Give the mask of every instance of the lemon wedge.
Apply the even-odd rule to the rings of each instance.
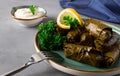
[[[64,23],[65,21],[63,19],[64,16],[71,16],[69,17],[77,19],[80,25],[82,25],[83,21],[82,23],[82,19],[80,15],[79,13],[78,15],[78,12],[72,8],[67,8],[63,10],[59,13],[59,14],[57,18],[57,24],[60,28],[65,29],[70,29],[70,25],[65,25]]]

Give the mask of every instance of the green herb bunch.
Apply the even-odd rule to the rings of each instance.
[[[75,18],[73,18],[69,16],[65,16],[64,15],[63,20],[65,20],[64,24],[66,25],[70,25],[70,28],[77,28],[77,26],[79,23],[77,19]]]
[[[32,14],[34,15],[36,10],[36,6],[35,5],[31,5],[29,8]]]
[[[61,48],[64,42],[66,42],[66,37],[65,36],[61,36],[60,34],[55,33],[55,31],[56,23],[52,20],[50,21],[49,21],[45,23],[41,23],[38,27],[38,32],[39,46],[41,49],[42,50],[56,50]]]

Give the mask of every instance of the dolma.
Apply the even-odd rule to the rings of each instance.
[[[82,33],[80,37],[80,45],[90,46],[94,46],[94,37],[87,32],[83,33]]]
[[[73,29],[69,31],[66,37],[67,37],[67,41],[72,43],[75,42],[79,42],[80,37],[81,33],[80,29]]]
[[[90,65],[99,67],[101,62],[103,58],[101,54],[92,47],[79,45],[68,43],[64,45],[64,50],[65,56],[71,59],[81,62],[85,63]]]
[[[53,28],[56,34],[57,33],[61,35],[66,36],[67,34],[70,30],[71,29],[64,29],[60,28],[57,26],[54,28]]]
[[[96,38],[100,37],[101,40],[106,41],[110,39],[112,35],[112,28],[108,27],[104,24],[97,20],[91,19],[86,19],[86,20],[85,24],[86,22],[85,26],[86,30],[90,32],[89,33],[95,37]]]
[[[101,51],[101,53],[103,53],[110,50],[109,47],[113,47],[111,46],[114,45],[119,39],[119,35],[115,32],[113,32],[112,37],[107,41],[103,41],[99,39],[100,37],[94,40],[94,44],[96,49],[98,50],[96,51]]]
[[[108,52],[104,53],[104,60],[103,60],[101,65],[103,65],[105,67],[109,67],[113,65],[114,65],[114,64],[118,59],[120,56],[120,43],[119,42],[115,43],[111,48],[110,46],[110,50]]]

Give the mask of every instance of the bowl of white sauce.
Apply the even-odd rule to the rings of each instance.
[[[17,6],[12,8],[11,13],[12,16],[15,21],[19,22],[21,26],[28,27],[32,27],[38,25],[43,19],[47,17],[46,14],[47,13],[45,9],[38,6],[34,6],[34,8],[32,8],[32,12],[30,8],[31,6],[32,5],[27,5],[25,6]]]

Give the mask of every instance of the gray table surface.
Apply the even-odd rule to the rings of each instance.
[[[13,69],[24,64],[30,58],[33,53],[36,53],[36,51],[34,47],[34,36],[37,30],[37,28],[35,27],[30,28],[26,28],[19,26],[19,24],[13,20],[10,14],[11,8],[15,6],[24,5],[37,5],[42,7],[46,9],[47,10],[47,14],[48,18],[45,20],[43,22],[50,19],[56,19],[56,18],[58,14],[62,9],[59,4],[59,1],[57,0],[0,0],[0,34],[0,75]],[[15,75],[16,76],[71,76],[67,74],[66,74],[55,69],[48,64],[44,63],[46,62],[42,62],[31,66],[23,71]]]
[[[0,75],[13,69],[24,64],[24,63],[28,61],[28,60],[34,52],[35,54],[36,52],[34,45],[34,36],[37,30],[37,28],[36,27],[28,28],[23,27],[19,26],[19,24],[13,20],[10,14],[11,8],[15,6],[24,5],[37,5],[42,7],[46,9],[47,11],[47,16],[49,17],[42,22],[49,20],[50,19],[56,19],[57,16],[62,9],[59,4],[59,0],[0,0]],[[29,67],[23,71],[15,75],[16,76],[71,76],[68,74],[66,74],[53,68],[51,65],[44,63],[46,62],[40,62],[42,63],[35,64]]]

